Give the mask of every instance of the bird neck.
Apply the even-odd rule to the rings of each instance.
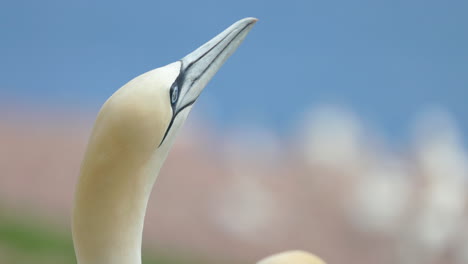
[[[156,150],[148,151],[134,150],[127,146],[119,146],[118,142],[103,138],[95,131],[91,137],[85,157],[82,164],[81,171],[76,190],[72,224],[73,238],[78,264],[141,264],[141,249],[144,220],[147,204],[154,182],[167,155],[171,141]]]

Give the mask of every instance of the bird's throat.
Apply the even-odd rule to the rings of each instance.
[[[91,138],[82,166],[80,177],[77,185],[72,225],[73,237],[78,264],[141,264],[141,248],[143,227],[147,204],[154,181],[167,155],[168,146],[164,146],[156,151],[137,151],[133,152],[127,148],[120,147],[113,142],[107,143],[94,134]]]

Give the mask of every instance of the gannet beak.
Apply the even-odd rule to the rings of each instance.
[[[204,88],[223,64],[229,57],[240,45],[257,20],[256,18],[245,18],[238,21],[209,41],[197,49],[180,60],[180,73],[170,88],[170,98],[172,110],[172,117],[159,146],[161,146],[172,127],[176,118],[181,111],[192,106]]]
[[[179,93],[180,91],[179,99],[174,110],[174,115],[186,107],[192,105],[198,97],[206,85],[212,78],[222,65],[239,46],[242,42],[257,20],[256,18],[245,18],[238,21],[209,41],[197,49],[180,60],[181,64],[181,72],[174,85],[178,85]]]

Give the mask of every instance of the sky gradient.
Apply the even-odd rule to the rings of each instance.
[[[181,58],[239,19],[250,15],[260,19],[238,51],[231,57],[207,87],[194,110],[206,116],[222,128],[229,128],[245,123],[257,125],[288,134],[308,108],[321,104],[337,104],[354,111],[365,121],[381,131],[394,142],[407,141],[409,125],[418,112],[430,106],[441,106],[454,115],[467,142],[468,128],[468,1],[312,1],[184,1],[2,1],[0,5],[0,103],[31,108],[46,107],[56,111],[63,108],[84,109],[94,114],[110,94],[137,75]]]

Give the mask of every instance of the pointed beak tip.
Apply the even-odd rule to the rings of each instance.
[[[249,21],[249,23],[254,24],[257,22],[258,22],[259,19],[254,17],[249,17],[242,19],[245,20]]]

